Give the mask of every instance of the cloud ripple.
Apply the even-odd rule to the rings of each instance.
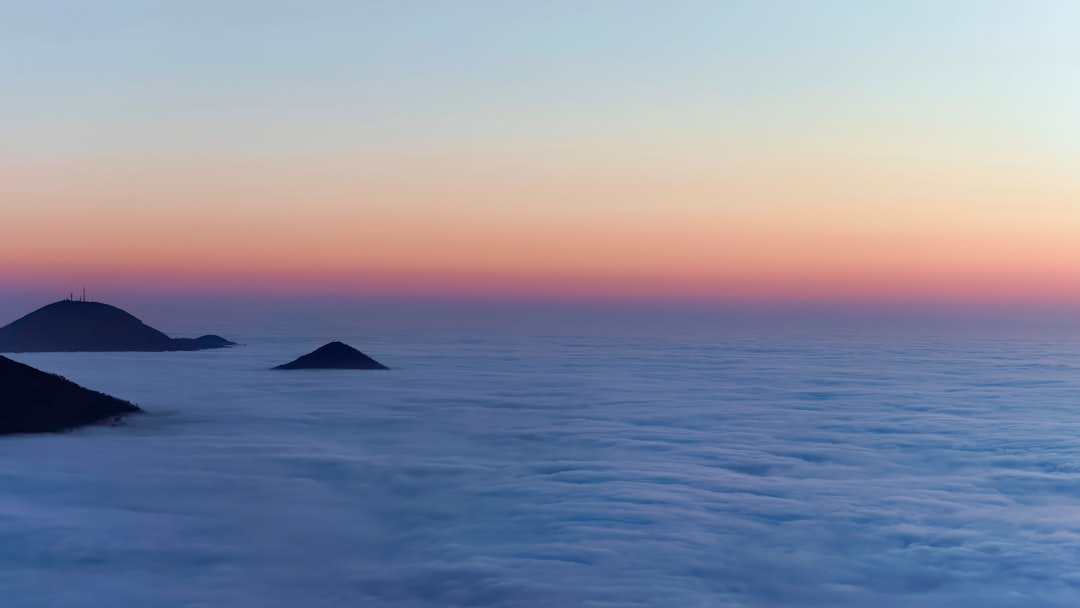
[[[265,369],[319,343],[305,338],[244,339],[251,347],[202,353],[22,355],[17,359],[139,403],[152,412],[122,428],[98,428],[62,435],[6,438],[0,441],[0,581],[6,607],[151,606],[568,607],[980,606],[991,607],[1074,606],[1080,603],[1080,345],[1031,340],[803,339],[688,341],[496,336],[438,337],[403,334],[350,339],[394,368],[393,373],[271,372]]]

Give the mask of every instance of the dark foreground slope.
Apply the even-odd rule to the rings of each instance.
[[[125,415],[143,411],[136,405],[80,386],[60,376],[44,372],[0,355],[0,435],[19,433],[54,432],[116,419]]]
[[[43,307],[0,329],[0,352],[66,352],[89,351],[185,351],[230,346],[235,344],[217,336],[206,336],[197,339],[173,338],[147,325],[132,315],[118,308],[103,303],[63,300]]]
[[[335,341],[327,344],[308,354],[304,355],[289,363],[278,366],[273,369],[291,370],[296,369],[351,369],[384,370],[388,368],[360,351],[339,341]]]

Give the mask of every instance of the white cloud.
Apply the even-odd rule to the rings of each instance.
[[[249,347],[200,353],[20,355],[17,359],[140,404],[152,414],[132,419],[127,427],[0,439],[0,581],[5,607],[356,606],[415,607],[680,606],[1065,607],[1080,604],[1080,518],[1080,346],[1019,340],[741,340],[682,342],[604,338],[475,338],[467,344],[405,334],[346,340],[391,365],[393,372],[276,372],[265,369],[318,346],[318,340],[244,339]]]

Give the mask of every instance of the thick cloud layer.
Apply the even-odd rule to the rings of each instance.
[[[266,369],[328,339],[244,336],[245,348],[195,353],[19,355],[19,360],[143,405],[150,413],[121,428],[96,428],[64,435],[12,437],[0,440],[0,581],[5,607],[354,606],[397,607],[731,606],[1018,607],[1079,605],[1080,596],[1080,344],[1016,339],[833,339],[697,340],[469,336],[355,336],[347,340],[393,367],[394,372],[277,372]]]

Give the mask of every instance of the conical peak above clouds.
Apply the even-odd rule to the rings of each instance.
[[[104,303],[73,300],[63,300],[43,307],[5,326],[0,328],[0,352],[82,352],[105,351],[183,351],[230,346],[235,344],[216,336],[205,336],[199,339],[171,338],[162,332],[147,325],[122,309]]]
[[[357,349],[339,341],[333,341],[308,354],[304,355],[289,363],[278,366],[274,368],[287,370],[296,369],[352,369],[383,370],[390,369]]]
[[[142,412],[140,408],[132,403],[84,388],[60,376],[47,373],[0,355],[0,435],[22,433],[55,432],[115,419],[128,414]]]

